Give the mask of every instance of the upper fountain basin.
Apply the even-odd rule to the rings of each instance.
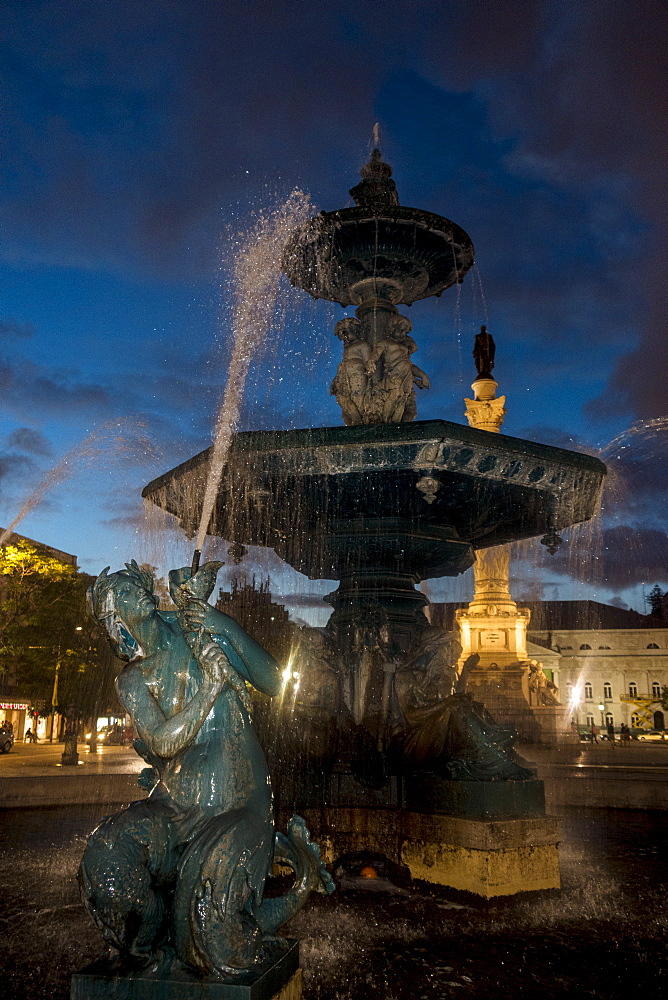
[[[313,578],[340,579],[341,560],[350,556],[332,541],[389,519],[412,525],[413,533],[452,540],[443,548],[435,544],[433,561],[422,544],[413,561],[410,552],[413,542],[401,543],[401,558],[423,578],[461,572],[471,560],[459,557],[448,570],[445,549],[480,548],[537,536],[552,528],[559,530],[593,517],[607,467],[594,457],[439,420],[414,423],[238,433],[234,438],[209,532],[235,542],[271,547],[292,565]],[[209,450],[205,450],[147,485],[142,495],[176,516],[189,536],[197,530],[207,475]]]
[[[288,242],[283,256],[282,267],[292,284],[305,290],[314,297],[335,301],[344,306],[360,303],[360,297],[354,288],[361,283],[374,278],[380,287],[386,281],[392,289],[391,297],[394,304],[407,304],[442,292],[456,282],[461,282],[474,261],[473,244],[464,230],[449,220],[433,213],[396,204],[374,209],[362,206],[321,213],[296,231]]]

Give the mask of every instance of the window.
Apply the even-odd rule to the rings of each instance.
[[[657,682],[653,682],[652,687],[652,697],[657,700],[661,698],[661,685]]]
[[[592,684],[590,682],[586,682],[584,686],[585,700],[592,700],[593,696],[592,688]]]
[[[573,647],[569,645],[566,645],[561,647],[562,650],[572,650]]]
[[[573,696],[573,686],[570,682],[566,684],[566,697],[568,701],[571,701]]]
[[[580,650],[588,650],[592,649],[591,645],[587,643],[584,643],[579,646]]]
[[[640,722],[640,718],[637,714],[633,713],[631,717],[631,726],[635,728],[639,727]]]
[[[606,713],[605,718],[606,727],[607,726],[612,725],[614,725],[614,721],[613,716],[611,713]]]
[[[605,700],[611,700],[613,696],[612,695],[612,687],[610,683],[606,682],[604,685],[604,693],[603,695]]]
[[[586,725],[590,727],[594,725],[594,716],[592,715],[587,715],[586,718]]]
[[[646,648],[649,649],[658,649],[660,648],[658,644],[654,643],[649,643]]]
[[[611,647],[606,645],[602,645],[598,647],[601,650],[606,650],[611,649]]]
[[[637,690],[637,686],[636,682],[632,681],[629,684],[629,696],[633,697],[637,697],[638,692]]]

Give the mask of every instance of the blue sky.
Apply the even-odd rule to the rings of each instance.
[[[497,341],[497,377],[508,400],[507,433],[594,451],[636,422],[666,415],[666,159],[668,22],[664,0],[506,0],[427,0],[423,3],[265,2],[8,0],[3,6],[0,294],[0,519],[6,524],[49,467],[97,428],[107,443],[120,421],[121,446],[84,462],[26,518],[18,530],[75,553],[88,573],[149,550],[137,533],[140,488],[145,482],[207,445],[225,379],[232,236],[252,225],[253,213],[301,187],[325,210],[343,206],[369,152],[372,124],[380,122],[384,155],[392,164],[401,202],[444,214],[472,236],[478,263],[461,288],[409,309],[419,353],[415,360],[432,377],[432,390],[420,395],[418,416],[464,421],[462,397],[470,392],[472,336],[486,320]],[[660,426],[630,438],[614,473],[627,484],[607,504],[607,518],[596,529],[601,557],[596,581],[563,557],[518,568],[518,590],[554,596],[620,597],[640,608],[640,583],[668,582],[666,527],[666,430]],[[331,329],[342,311],[292,291],[282,338],[252,371],[242,427],[338,424],[339,412],[328,391],[339,353]],[[310,590],[266,556],[278,593]],[[436,596],[466,596],[467,581],[433,589]]]

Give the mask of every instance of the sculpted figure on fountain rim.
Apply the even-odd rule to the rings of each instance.
[[[335,332],[344,344],[343,356],[330,389],[342,410],[345,425],[411,422],[417,414],[415,388],[428,389],[430,385],[428,376],[409,360],[418,347],[410,334],[411,322],[388,304],[383,304],[383,309],[358,311],[362,318],[347,317],[336,324]]]
[[[206,975],[225,977],[253,966],[281,947],[272,935],[302,906],[311,891],[330,892],[334,886],[300,816],[291,818],[287,836],[274,832],[271,785],[266,762],[250,717],[247,683],[272,696],[280,690],[279,664],[232,619],[208,604],[220,563],[206,563],[193,577],[188,567],[168,574],[175,612],[161,611],[154,596],[152,576],[133,562],[117,573],[100,575],[89,593],[92,615],[106,630],[112,649],[125,664],[117,679],[118,693],[138,732],[135,748],[148,765],[139,782],[150,789],[149,797],[104,820],[89,839],[78,874],[85,905],[107,941],[131,962],[170,968],[175,961]],[[296,884],[287,896],[263,899],[264,882],[275,860],[290,865],[296,873]]]

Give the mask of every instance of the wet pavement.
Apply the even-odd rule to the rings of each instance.
[[[665,955],[668,925],[666,843],[668,813],[585,809],[566,811],[562,863],[563,889],[560,895],[483,902],[464,899],[419,882],[406,884],[404,892],[363,891],[356,880],[344,879],[348,887],[327,898],[316,896],[285,930],[300,938],[305,979],[304,1000],[439,1000],[451,997],[520,998],[593,997],[611,1000],[644,992],[660,996],[668,985]],[[79,904],[75,876],[86,834],[102,815],[99,808],[0,811],[0,963],[6,995],[21,1000],[41,998],[67,1000],[71,973],[100,954],[102,941]]]
[[[117,746],[99,747],[97,751],[91,752],[85,744],[78,746],[80,764],[62,766],[61,759],[64,746],[62,742],[31,744],[15,743],[10,752],[0,756],[0,777],[16,777],[23,778],[76,772],[102,774],[125,774],[138,773],[146,764],[139,758],[132,747]]]

